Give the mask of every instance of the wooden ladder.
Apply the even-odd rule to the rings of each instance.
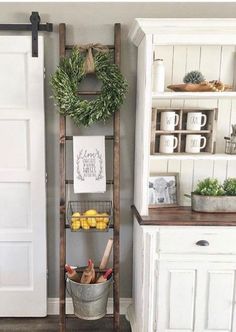
[[[114,242],[113,253],[113,315],[107,315],[107,317],[113,317],[113,321],[114,331],[118,332],[120,328],[120,304],[119,300],[120,296],[120,265],[119,261],[120,251],[120,112],[118,109],[113,116],[113,135],[104,137],[107,140],[113,140],[113,180],[108,180],[106,185],[113,185],[113,225],[109,226],[113,229],[113,238]],[[65,310],[66,298],[65,275],[66,251],[66,229],[70,227],[66,222],[66,206],[67,202],[66,193],[66,185],[73,184],[73,180],[66,179],[66,143],[68,140],[72,140],[72,136],[67,136],[66,131],[66,117],[60,114],[60,311],[59,326],[60,332],[66,331],[66,318],[67,316]],[[114,45],[106,45],[109,49],[114,51],[114,62],[119,68],[120,66],[121,34],[121,25],[117,22],[114,26]],[[66,45],[66,26],[64,22],[59,25],[59,54],[61,58],[66,56],[66,52],[72,50],[75,45]],[[98,95],[100,91],[89,91],[87,92],[80,92],[81,95]]]

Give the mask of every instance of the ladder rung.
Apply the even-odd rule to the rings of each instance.
[[[68,180],[69,179],[65,180],[65,183],[68,184],[74,184],[74,180],[70,179]],[[107,185],[111,185],[115,183],[114,182],[113,180],[107,180],[106,183]]]
[[[114,136],[112,135],[107,135],[106,137],[105,135],[105,140],[114,140]],[[66,136],[65,139],[68,140],[72,140],[73,138],[73,136]]]
[[[107,271],[107,269],[99,269],[99,267],[94,267],[95,272],[97,273],[98,272],[103,273]],[[76,272],[78,273],[83,272],[86,267],[79,267],[75,268]]]
[[[68,318],[74,318],[78,319],[78,317],[76,315],[72,314],[65,314],[65,317]],[[114,316],[114,314],[107,314],[102,318],[113,318]]]
[[[70,50],[77,46],[78,45],[65,45],[65,49],[68,50]],[[115,45],[104,45],[104,47],[106,47],[111,50],[114,50],[115,49]]]
[[[114,314],[107,314],[103,317],[106,318],[113,318],[114,316]]]
[[[101,91],[78,91],[78,93],[76,94],[81,95],[100,95],[101,93]]]
[[[107,231],[107,227],[105,230],[96,230],[95,228],[93,229],[86,230],[80,229],[82,230],[78,231],[78,233],[82,231],[90,233],[88,232],[104,232],[102,231],[106,232]],[[70,225],[69,224],[65,224],[65,229],[70,229]],[[111,223],[109,226],[109,229],[113,229],[114,227],[113,223],[112,225]]]

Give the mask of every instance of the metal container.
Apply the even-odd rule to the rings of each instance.
[[[109,229],[109,225],[111,224],[112,220],[113,212],[112,205],[112,201],[70,201],[68,202],[67,213],[67,219],[72,231],[81,232],[101,232],[108,231]],[[96,227],[92,227],[89,229],[84,229],[81,227],[75,231],[72,227],[72,223],[71,222],[72,218],[80,221],[84,220],[95,219],[97,223],[98,222],[104,220],[104,218],[108,220],[107,224],[105,229],[97,229]],[[98,213],[98,215],[93,216],[86,216],[82,214],[87,210],[91,209],[95,209]],[[76,212],[80,212],[81,216],[75,217],[72,216]],[[99,214],[102,213],[107,213],[107,216],[100,216]]]
[[[224,213],[235,213],[236,211],[236,196],[208,196],[198,195],[193,193],[191,194],[192,210],[197,212]]]
[[[226,138],[225,139],[225,153],[228,154],[236,154],[236,142],[231,140],[232,139]]]
[[[81,284],[73,281],[67,278],[67,290],[69,294],[72,298],[74,310],[74,314],[79,318],[86,320],[94,320],[102,318],[106,315],[108,298],[110,286],[112,282],[112,278],[102,283],[94,284]]]

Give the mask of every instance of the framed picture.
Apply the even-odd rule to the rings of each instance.
[[[154,174],[149,175],[149,208],[164,207],[173,207],[178,206],[179,186],[179,174],[177,173],[158,173]]]

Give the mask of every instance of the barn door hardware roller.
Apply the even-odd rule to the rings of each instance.
[[[40,17],[38,12],[32,12],[30,19],[31,24],[0,24],[0,30],[9,31],[31,31],[32,33],[32,57],[38,57],[38,32],[41,31],[52,32],[53,30],[53,25],[52,23],[40,24]]]

